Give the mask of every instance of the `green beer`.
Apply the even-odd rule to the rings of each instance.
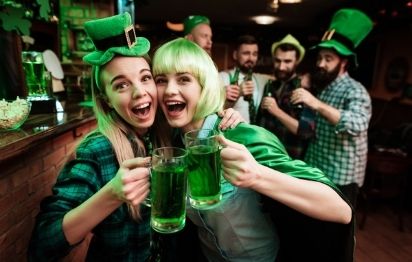
[[[171,233],[176,232],[184,228],[185,224],[186,208],[186,181],[187,171],[186,166],[179,163],[164,163],[153,167],[151,177],[151,225],[154,230],[161,233]]]
[[[44,87],[45,84],[43,79],[44,71],[44,67],[43,63],[37,62],[23,62],[23,68],[25,73],[27,88],[28,86],[29,95],[33,96],[46,95],[47,93],[45,88]]]
[[[26,84],[28,89],[28,96],[43,96],[48,95],[46,87],[45,76],[44,78],[45,70],[43,58],[43,54],[40,52],[31,51],[22,52],[22,62],[26,80]]]
[[[193,146],[188,148],[189,155],[188,158],[188,165],[189,173],[188,177],[189,185],[189,194],[190,204],[197,209],[209,209],[214,207],[221,199],[221,194],[220,175],[221,171],[220,152],[219,147],[215,146],[201,145]]]

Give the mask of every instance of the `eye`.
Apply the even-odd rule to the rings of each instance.
[[[160,85],[165,83],[167,82],[166,77],[161,76],[157,76],[156,75],[155,80],[156,85]]]
[[[118,82],[113,85],[114,89],[117,90],[124,90],[130,87],[130,83],[129,83],[125,81],[121,81],[123,82]]]
[[[141,81],[144,82],[150,81],[154,79],[153,78],[151,74],[145,74],[144,76],[143,74]]]
[[[180,77],[179,75],[178,82],[178,83],[182,84],[186,83],[190,83],[191,81],[191,80],[190,76],[186,75],[181,75]]]

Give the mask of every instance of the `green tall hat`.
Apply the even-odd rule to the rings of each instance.
[[[125,13],[105,18],[85,22],[84,26],[87,34],[92,40],[96,50],[84,56],[83,61],[95,66],[100,66],[109,62],[116,54],[124,56],[141,56],[147,54],[150,48],[150,43],[145,37],[136,37],[133,23],[132,23],[130,14],[126,12]]]
[[[184,35],[191,33],[191,32],[197,25],[202,24],[206,24],[210,25],[210,20],[206,16],[196,15],[191,15],[184,19],[183,23],[184,25]]]
[[[373,26],[372,20],[364,13],[356,9],[341,9],[334,14],[329,28],[324,34],[320,43],[313,48],[331,48],[341,55],[346,56],[353,56],[357,65],[355,49],[371,31]]]

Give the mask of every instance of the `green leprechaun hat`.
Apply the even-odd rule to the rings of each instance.
[[[184,35],[191,33],[191,32],[197,25],[202,24],[206,24],[210,25],[210,20],[206,16],[196,15],[191,15],[184,19],[183,23],[184,25]]]
[[[346,56],[353,56],[355,60],[355,64],[357,65],[355,49],[371,31],[373,26],[372,20],[364,13],[356,9],[341,9],[336,12],[333,17],[329,28],[324,34],[320,43],[312,48],[331,48],[341,55]]]
[[[299,56],[297,60],[297,63],[300,63],[302,60],[305,54],[305,49],[299,42],[299,41],[290,34],[287,34],[282,40],[273,43],[271,48],[272,56],[274,55],[276,48],[283,44],[289,44],[293,46],[298,50],[299,54]]]
[[[91,38],[96,50],[84,56],[83,61],[95,66],[100,66],[105,64],[108,62],[117,54],[124,56],[141,56],[147,54],[150,48],[150,43],[145,37],[136,37],[133,23],[132,23],[130,14],[126,12],[125,13],[105,18],[85,22],[84,27],[87,34]]]

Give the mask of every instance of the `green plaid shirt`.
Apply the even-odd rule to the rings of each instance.
[[[72,248],[66,240],[62,228],[62,221],[65,214],[69,211],[82,203],[93,195],[115,176],[119,167],[117,160],[109,140],[99,133],[94,133],[83,141],[77,149],[75,159],[67,163],[58,178],[52,190],[53,194],[42,201],[40,213],[38,214],[29,247],[29,261],[54,261],[66,255]],[[150,214],[149,209],[143,206],[141,208],[142,218],[140,222],[136,222],[129,216],[127,205],[125,204],[120,207],[93,229],[94,236],[91,241],[86,260],[93,261],[145,261],[149,255],[150,235],[150,227],[149,222]]]
[[[305,157],[305,162],[322,170],[336,185],[347,185],[356,182],[359,186],[363,185],[366,167],[368,146],[367,139],[367,132],[369,123],[371,116],[371,99],[366,89],[346,73],[334,81],[326,88],[319,93],[318,99],[340,111],[341,117],[337,125],[333,125],[324,118],[318,114],[316,117],[316,138],[311,140]]]

